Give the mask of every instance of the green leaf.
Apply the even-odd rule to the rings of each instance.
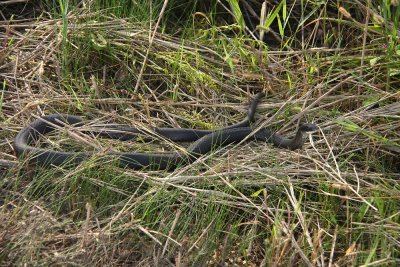
[[[369,106],[369,105],[373,104],[379,100],[379,97],[373,96],[368,97],[366,100],[365,99],[362,103],[363,107]]]
[[[283,1],[283,5],[282,16],[284,21],[286,21],[287,15],[287,8],[286,1],[287,0]]]
[[[243,31],[245,28],[245,23],[242,12],[241,11],[238,0],[228,0],[230,7],[234,15],[236,22],[240,27],[241,30]]]
[[[287,1],[283,0],[274,10],[271,15],[268,15],[266,20],[263,26],[266,28],[270,28],[269,27],[274,21],[278,15],[283,5],[283,4]]]
[[[258,196],[265,191],[265,188],[261,188],[263,189],[260,189],[255,192],[251,194],[251,197],[257,197]]]
[[[277,19],[279,31],[280,34],[282,39],[283,39],[284,35],[284,31],[281,21],[280,16],[277,16]]]
[[[311,73],[309,74],[314,74],[315,70],[315,67],[314,66],[310,66],[309,72]]]
[[[396,48],[396,54],[400,56],[400,45],[397,45]]]
[[[374,57],[376,58],[372,58],[370,61],[370,65],[373,66],[380,60],[380,57]]]
[[[106,39],[100,34],[98,33],[94,34],[92,33],[90,34],[91,38],[91,42],[93,43],[95,49],[100,50],[107,47],[108,44]]]
[[[222,44],[224,51],[225,56],[224,59],[228,64],[232,72],[234,72],[235,69],[233,61],[231,56],[227,49],[225,42],[222,43]]]
[[[390,77],[395,76],[400,74],[400,69],[398,69],[390,68],[389,71],[389,75]]]
[[[342,126],[347,130],[351,132],[356,132],[362,130],[362,128],[360,128],[357,124],[350,120],[345,119],[343,120],[337,121],[338,124]]]
[[[373,131],[367,130],[361,127],[352,121],[348,119],[343,119],[341,120],[337,120],[336,122],[340,125],[344,127],[347,131],[353,132],[360,133],[372,140],[380,142],[384,144],[391,145],[397,145],[396,142],[384,137],[377,133]]]

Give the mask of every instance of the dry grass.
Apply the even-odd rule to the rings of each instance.
[[[325,266],[338,265],[395,265],[399,263],[400,206],[399,165],[400,131],[399,78],[392,73],[400,70],[400,56],[389,54],[384,33],[368,32],[369,44],[364,37],[353,49],[313,47],[316,31],[311,32],[305,49],[273,49],[247,39],[230,40],[231,28],[213,28],[215,41],[208,41],[196,35],[197,40],[185,40],[157,31],[143,24],[82,11],[67,14],[67,32],[63,32],[62,20],[43,18],[36,21],[14,21],[1,33],[0,38],[6,41],[0,54],[0,79],[5,82],[1,95],[1,134],[0,154],[2,170],[0,205],[0,258],[2,265],[22,264],[35,265],[76,265],[201,266],[227,263],[231,266],[290,265]],[[210,128],[231,124],[244,118],[250,95],[263,90],[270,94],[258,108],[258,123],[290,135],[300,120],[317,123],[320,130],[311,136],[301,151],[289,151],[275,148],[265,143],[247,142],[219,150],[173,172],[123,170],[98,156],[73,169],[38,169],[17,160],[12,149],[13,139],[18,131],[37,116],[58,112],[78,114],[96,123],[119,122],[142,126],[152,126]],[[135,148],[134,144],[117,143],[87,139],[103,149],[108,147]],[[339,25],[350,32],[364,28],[353,20]],[[135,87],[141,68],[144,73]],[[69,137],[62,140],[71,145]]]

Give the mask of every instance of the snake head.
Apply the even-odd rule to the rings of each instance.
[[[266,93],[264,92],[260,92],[256,94],[254,98],[260,99],[266,96]]]
[[[297,132],[294,138],[289,140],[286,146],[287,147],[292,150],[298,149],[301,148],[304,142],[303,137],[304,133],[313,131],[318,129],[318,127],[314,124],[301,124],[299,127]]]
[[[305,132],[309,132],[314,131],[318,129],[317,125],[313,124],[301,124],[299,127],[298,131]]]

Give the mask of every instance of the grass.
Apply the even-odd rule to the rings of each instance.
[[[0,34],[3,49],[0,53],[1,107],[0,178],[0,260],[1,265],[56,265],[217,266],[225,264],[229,266],[345,266],[397,266],[400,258],[400,188],[399,183],[400,111],[399,98],[400,48],[398,28],[400,8],[394,1],[337,1],[337,6],[316,1],[282,1],[278,4],[242,5],[241,1],[210,1],[211,8],[200,2],[168,1],[163,17],[158,17],[165,1],[126,1],[90,1],[83,7],[71,0],[30,5],[33,14],[15,4],[0,4],[7,19]],[[95,124],[116,122],[139,126],[188,127],[210,129],[235,123],[246,117],[248,98],[261,90],[269,93],[258,107],[258,123],[287,135],[293,133],[299,120],[316,123],[320,129],[309,138],[302,150],[290,151],[276,148],[267,143],[249,142],[217,149],[193,163],[170,172],[121,169],[111,160],[101,156],[106,149],[180,151],[183,146],[163,141],[152,144],[137,142],[116,142],[83,135],[77,130],[62,131],[43,139],[43,145],[59,149],[99,149],[94,157],[75,168],[45,168],[33,167],[15,157],[12,145],[16,133],[36,116],[58,112],[80,115]],[[247,13],[259,15],[264,23],[251,30]],[[253,38],[248,31],[265,36],[264,42]]]

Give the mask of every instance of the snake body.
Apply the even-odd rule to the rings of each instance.
[[[304,124],[300,126],[294,138],[290,139],[274,133],[267,128],[263,128],[255,132],[250,125],[254,120],[257,105],[259,101],[265,94],[259,93],[254,98],[250,104],[247,118],[238,123],[216,130],[200,130],[185,128],[153,128],[153,132],[173,142],[193,142],[187,149],[187,153],[180,153],[176,152],[166,153],[148,153],[108,151],[106,155],[117,156],[119,165],[126,168],[139,169],[148,168],[161,170],[164,169],[172,170],[181,165],[192,162],[201,156],[209,152],[214,148],[222,147],[232,143],[238,143],[251,134],[253,139],[263,141],[267,141],[278,147],[294,150],[302,147],[303,143],[303,133],[315,130],[316,126],[312,124]],[[91,157],[94,153],[86,152],[67,152],[35,147],[30,144],[38,141],[41,136],[51,132],[60,127],[67,125],[83,126],[83,121],[80,117],[66,114],[50,114],[37,119],[21,130],[17,135],[14,142],[14,147],[18,157],[29,156],[30,162],[40,165],[47,166],[53,165],[60,166],[67,164],[78,164]],[[123,140],[133,139],[146,131],[142,129],[116,124],[99,127],[93,132],[102,137]]]

